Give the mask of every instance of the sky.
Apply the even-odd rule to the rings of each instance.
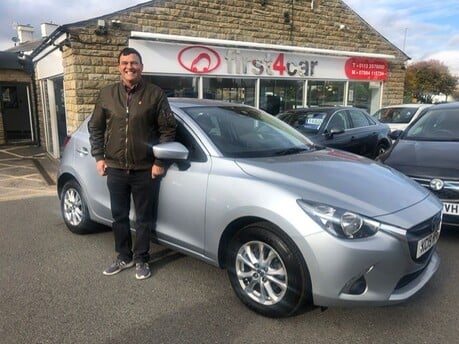
[[[452,74],[459,76],[459,4],[459,0],[344,0],[355,12],[393,44],[404,51],[411,59],[410,63],[432,59],[439,60],[447,66]],[[62,25],[92,18],[146,2],[142,0],[80,0],[76,1],[62,0],[0,0],[0,50],[8,49],[14,45],[11,38],[16,36],[15,25],[20,24],[31,24],[35,29],[35,38],[39,39],[40,31],[40,24],[46,22]]]

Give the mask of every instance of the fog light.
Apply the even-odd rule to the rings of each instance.
[[[365,279],[363,275],[362,276],[354,278],[347,282],[345,286],[343,287],[342,292],[343,293],[354,295],[360,295],[364,293],[367,287],[367,284]]]

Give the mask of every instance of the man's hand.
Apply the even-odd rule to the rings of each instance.
[[[99,175],[104,176],[106,175],[106,171],[107,165],[105,161],[106,160],[100,160],[96,162],[97,173],[98,171]]]
[[[160,176],[164,174],[165,170],[165,168],[161,166],[155,165],[153,165],[152,168],[152,177],[153,179]]]

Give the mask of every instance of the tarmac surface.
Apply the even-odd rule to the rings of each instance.
[[[46,152],[43,147],[32,145],[16,145],[14,146],[0,146],[0,201],[15,200],[56,194],[56,187],[55,187],[58,168],[58,161],[50,157]]]

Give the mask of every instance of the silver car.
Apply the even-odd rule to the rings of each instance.
[[[308,304],[323,306],[366,305],[386,305],[404,301],[416,293],[432,278],[439,265],[436,244],[440,234],[442,205],[432,193],[398,172],[373,161],[350,153],[316,146],[290,126],[268,114],[248,106],[223,102],[171,98],[170,103],[178,121],[177,142],[161,144],[153,147],[155,156],[171,161],[167,173],[161,180],[155,238],[160,244],[226,269],[233,289],[242,302],[251,309],[266,316],[279,317],[292,315]],[[63,218],[68,228],[74,233],[87,233],[97,228],[96,224],[110,225],[112,221],[105,178],[98,175],[90,150],[86,120],[72,135],[63,152],[57,184]]]

